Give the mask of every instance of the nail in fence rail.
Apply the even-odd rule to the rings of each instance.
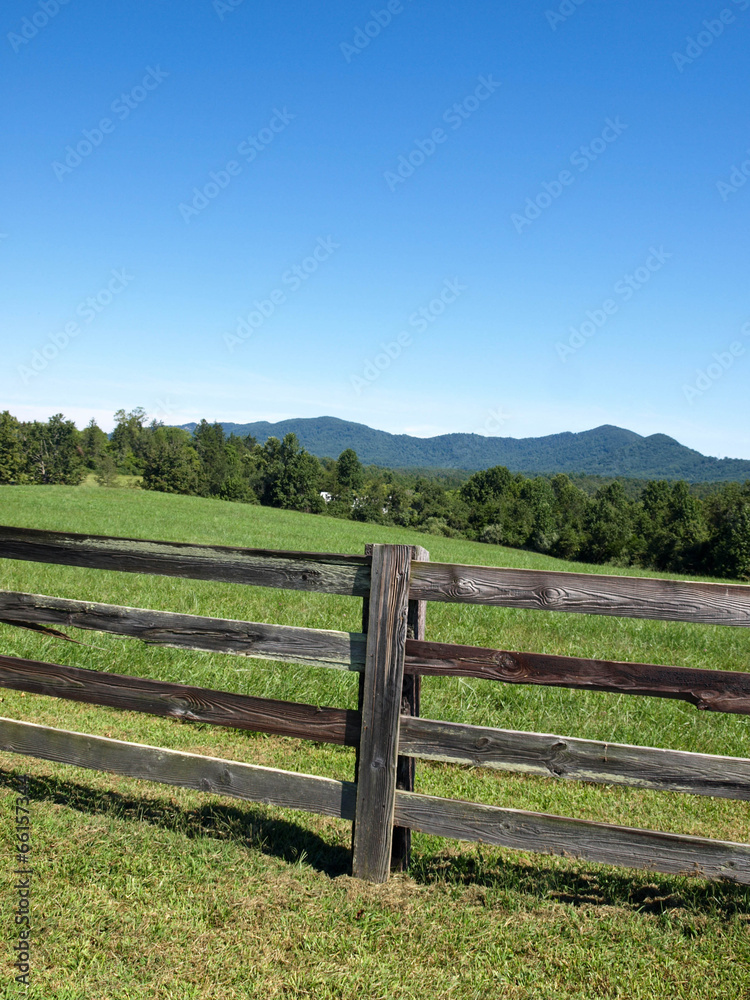
[[[362,713],[254,698],[193,687],[0,656],[0,685],[74,700],[354,746],[358,749],[357,785],[52,729],[27,722],[0,719],[0,749],[354,820],[353,870],[360,877],[383,882],[392,864],[406,863],[410,829],[528,850],[561,853],[594,861],[750,881],[750,846],[424,796],[413,791],[413,759],[444,760],[573,780],[613,783],[749,800],[750,760],[479,727],[418,718],[418,678],[422,674],[475,676],[507,683],[531,683],[682,699],[712,711],[750,714],[750,673],[615,662],[487,649],[424,641],[424,601],[431,600],[741,626],[750,626],[750,587],[430,563],[424,550],[403,546],[372,546],[371,558],[154,542],[0,527],[0,557],[360,596],[366,599],[366,634],[326,631],[210,618],[0,591],[0,622],[41,630],[53,624],[100,630],[162,645],[362,671]]]

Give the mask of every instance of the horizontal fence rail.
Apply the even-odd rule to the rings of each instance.
[[[464,603],[524,609],[568,612],[723,625],[750,626],[750,586],[560,572],[421,562],[413,565],[410,595],[415,600]]]
[[[569,856],[585,860],[679,874],[695,874],[750,884],[750,845],[631,828],[448,799],[395,790],[394,823],[429,834],[493,844],[521,850]],[[352,783],[127,742],[0,718],[0,750],[82,767],[294,809],[300,809],[349,820],[355,816],[356,786]]]
[[[401,715],[398,751],[404,756],[466,764],[572,780],[675,791],[750,801],[750,760],[738,758],[579,739],[555,735],[522,732],[439,721]],[[361,714],[355,711],[267,699],[179,684],[50,663],[0,656],[0,687],[166,717],[355,747],[360,741]]]
[[[150,644],[201,651],[226,653],[270,660],[358,671],[363,670],[366,642],[364,634],[221,619],[4,591],[0,591],[0,623],[60,625],[104,632],[135,638]],[[704,710],[744,714],[750,713],[750,673],[601,660],[492,649],[406,639],[405,673],[410,675],[465,676],[494,681],[551,686],[678,699]]]
[[[407,640],[405,671],[427,675],[457,675],[517,684],[530,684],[684,700],[702,710],[743,714],[750,714],[750,673],[743,672],[588,659],[556,655],[506,651],[467,646]]]
[[[0,527],[0,558],[364,597],[363,633],[302,628],[161,611],[0,590],[0,624],[46,631],[55,638],[68,638],[58,627],[104,632],[157,645],[360,672],[360,711],[278,701],[180,684],[0,655],[0,687],[171,718],[357,748],[356,784],[45,727],[32,723],[0,718],[0,750],[353,820],[353,873],[371,881],[384,881],[391,866],[408,858],[409,830],[670,873],[689,873],[750,884],[750,846],[427,796],[412,791],[414,759],[434,760],[575,781],[611,784],[750,801],[750,759],[613,743],[419,718],[419,676],[469,676],[486,680],[678,699],[708,711],[750,714],[750,673],[508,651],[424,640],[424,601],[439,601],[733,626],[750,626],[749,586],[431,563],[426,551],[410,546],[374,545],[362,556],[258,550]]]
[[[398,792],[396,800],[395,821],[427,834],[499,845],[519,850],[554,854],[596,862],[677,874],[690,874],[750,883],[750,845],[654,831],[636,829],[607,824],[404,792]]]
[[[750,801],[750,759],[646,747],[484,727],[419,718],[401,717],[400,753],[420,758],[478,766],[561,779],[672,791]]]
[[[360,714],[352,710],[321,707],[236,694],[180,684],[24,659],[0,656],[0,687],[172,718],[352,746],[359,744]]]
[[[53,564],[234,583],[363,597],[369,593],[370,560],[363,556],[279,551],[133,539],[117,537],[77,534],[0,526],[0,558],[35,561]]]
[[[573,780],[718,796],[722,798],[750,800],[750,759],[663,749],[453,723],[402,715],[398,748],[400,755]],[[0,656],[0,687],[171,718],[355,747],[360,743],[361,714],[351,709],[330,708],[262,698],[51,663]]]
[[[442,601],[527,609],[560,611],[711,624],[750,626],[750,586],[739,585],[476,566],[413,561],[409,598],[416,601]],[[250,549],[46,531],[0,526],[0,557],[66,565],[229,582],[366,597],[370,586],[370,558],[363,556]]]
[[[361,669],[364,663],[366,637],[362,634],[232,620],[57,598],[42,595],[0,591],[0,623],[58,625],[105,632],[139,639],[150,644],[201,651],[227,653],[313,666],[326,666],[344,669]]]
[[[269,768],[228,760],[51,728],[32,723],[0,718],[0,750],[33,756],[61,763],[208,792],[294,809],[299,809],[350,820],[354,818],[356,791],[354,783]]]

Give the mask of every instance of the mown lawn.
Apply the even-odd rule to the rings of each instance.
[[[35,879],[32,996],[68,998],[206,998],[210,997],[423,998],[750,998],[750,888],[656,875],[415,835],[412,870],[381,887],[366,886],[347,877],[350,830],[346,823],[0,753],[0,823],[6,860],[2,935],[12,943],[12,808],[20,774],[31,775]],[[628,571],[571,564],[538,555],[400,530],[222,502],[87,485],[83,487],[0,487],[0,523],[136,537],[271,548],[360,553],[366,541],[412,542],[429,548],[433,560],[613,573]],[[750,731],[744,718],[703,713],[674,701],[427,677],[423,683],[423,715],[436,718],[704,752],[749,756]],[[440,604],[428,606],[427,638],[479,645],[725,669],[750,669],[750,633],[741,629]],[[536,778],[419,762],[418,791],[580,817],[747,842],[748,803]],[[362,602],[357,599],[0,560],[1,588],[258,621],[359,631]],[[357,682],[354,674],[158,648],[97,633],[67,630],[82,646],[0,625],[0,652],[310,703],[354,707]],[[7,690],[0,693],[2,715],[117,738],[347,779],[353,778],[353,751],[84,705]],[[0,998],[19,995],[7,961],[9,985],[0,988]]]

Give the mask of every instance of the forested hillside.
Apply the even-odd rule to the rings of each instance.
[[[118,411],[113,435],[109,437],[92,421],[82,432],[60,414],[46,422],[21,423],[7,412],[0,414],[0,484],[77,484],[92,473],[105,488],[119,485],[122,475],[130,475],[137,486],[161,492],[202,496],[320,514],[357,521],[414,528],[427,533],[522,548],[574,560],[637,566],[658,570],[750,579],[750,482],[725,484],[708,496],[698,497],[684,481],[653,480],[645,484],[637,495],[616,480],[589,494],[562,472],[550,477],[526,477],[501,465],[475,473],[459,486],[449,487],[436,480],[375,467],[364,467],[353,449],[345,449],[337,459],[319,459],[302,447],[293,432],[260,445],[253,437],[227,436],[220,424],[203,421],[192,431],[153,423],[146,427],[144,410]]]
[[[487,437],[476,434],[450,434],[429,438],[396,435],[332,417],[287,420],[276,423],[260,422],[245,424],[222,423],[225,432],[243,437],[250,435],[262,444],[272,435],[280,439],[293,432],[303,447],[320,458],[336,455],[348,448],[355,450],[363,463],[391,467],[458,469],[476,471],[503,464],[516,473],[539,474],[562,472],[617,477],[683,479],[689,482],[741,481],[750,478],[750,460],[706,457],[662,433],[644,437],[628,430],[607,425],[579,433],[568,432],[536,438]],[[185,424],[185,429],[193,431],[196,424]]]

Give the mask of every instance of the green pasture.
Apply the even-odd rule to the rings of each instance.
[[[415,835],[412,869],[377,888],[347,877],[350,829],[347,823],[0,753],[0,824],[5,862],[1,928],[8,985],[0,987],[0,997],[81,998],[431,998],[750,998],[750,887],[626,870]],[[240,504],[86,484],[80,487],[0,487],[0,523],[57,530],[276,549],[361,553],[366,542],[408,542],[426,546],[433,560],[629,575],[626,569],[567,563],[536,554],[403,530]],[[424,678],[422,714],[432,718],[711,753],[750,757],[750,724],[745,718],[706,713],[676,701],[459,679]],[[750,630],[432,603],[427,612],[427,638],[501,648],[722,669],[750,669]],[[571,816],[744,842],[750,840],[750,804],[418,762],[417,791]],[[321,705],[356,706],[356,674],[145,646],[138,641],[68,628],[77,645],[0,624],[0,653]],[[359,631],[361,599],[0,560],[0,588],[214,616]],[[352,780],[354,751],[0,690],[0,715],[99,735]],[[15,933],[11,915],[13,803],[20,774],[30,775],[35,876],[31,989],[14,984],[8,957]]]

